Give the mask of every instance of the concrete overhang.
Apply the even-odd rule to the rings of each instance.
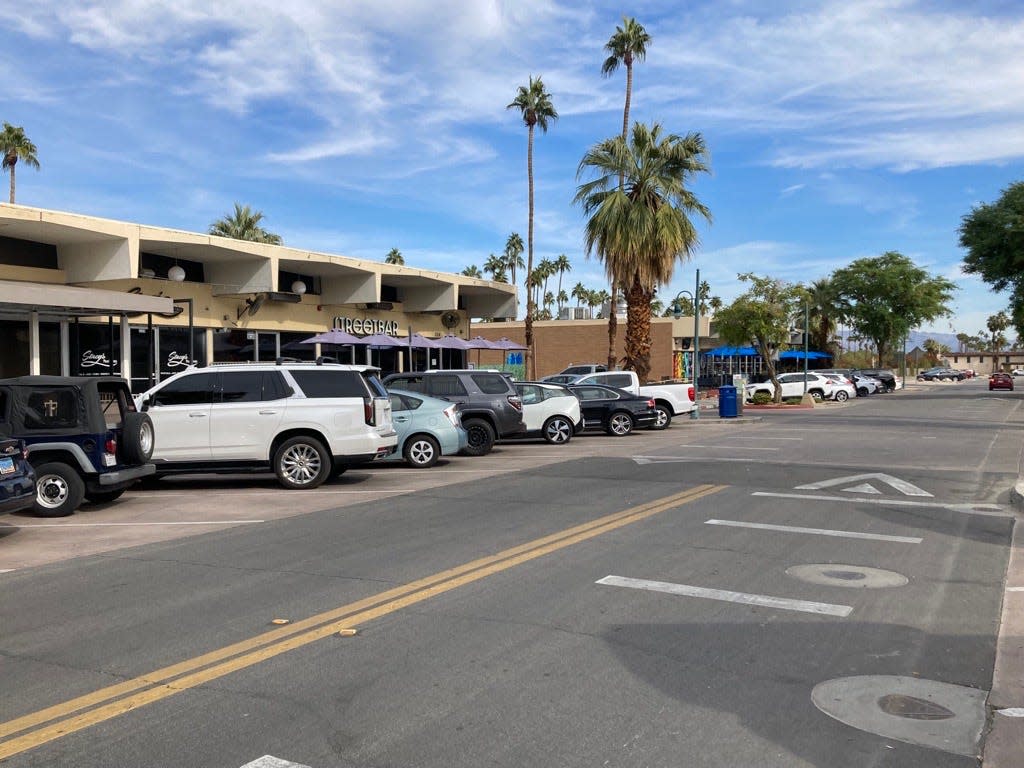
[[[462,306],[470,317],[493,318],[515,318],[517,314],[517,294],[514,286],[508,285],[507,289],[497,288],[497,284],[486,281],[474,280],[472,282],[459,284],[458,289]]]
[[[0,311],[26,312],[35,310],[48,315],[85,316],[100,314],[142,313],[165,314],[173,313],[175,308],[171,298],[148,296],[139,294],[73,286],[5,281],[0,280]]]

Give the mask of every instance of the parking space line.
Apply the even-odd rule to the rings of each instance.
[[[132,526],[179,526],[202,525],[227,525],[264,523],[266,520],[226,520],[204,521],[185,521],[155,522],[151,521],[141,522],[93,523],[54,523],[19,525],[14,524],[10,527],[21,529],[54,528],[109,527]]]
[[[697,444],[683,444],[677,447],[698,448],[706,448],[730,450],[748,450],[773,452],[781,450],[779,448],[767,447],[755,447],[731,445],[724,446]]]
[[[735,440],[740,439],[744,440],[783,441],[803,441],[804,438],[800,437],[772,437],[753,435],[736,435],[732,436],[726,436],[726,439]]]
[[[688,585],[629,578],[610,575],[596,581],[597,584],[660,592],[674,595],[701,598],[747,605],[754,605],[772,608],[840,617],[847,617],[852,611],[852,606],[822,603],[763,595],[706,588]]]
[[[923,538],[835,530],[770,524],[714,519],[708,519],[705,524],[714,525],[757,529],[791,533],[800,533],[838,537],[885,541],[903,543],[918,544],[922,542]]]
[[[318,495],[373,494],[380,494],[385,493],[390,494],[411,493],[418,489],[394,489],[375,488],[364,490],[331,490],[315,489],[312,493]],[[247,491],[243,490],[237,490],[221,492],[196,489],[205,497],[214,496],[277,496],[283,493],[289,493],[284,489]],[[194,497],[194,492],[177,492],[151,491],[134,497],[143,500],[157,500],[175,497]]]
[[[955,511],[982,515],[1002,517],[1012,517],[1013,515],[1005,511],[998,504],[978,503],[950,503],[915,501],[899,499],[888,499],[849,497],[839,497],[823,495],[767,492],[752,492],[752,496],[801,499],[882,505],[935,508],[949,509]]]

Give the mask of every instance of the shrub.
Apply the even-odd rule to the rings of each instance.
[[[768,392],[758,391],[752,396],[751,400],[753,405],[766,405],[774,402],[772,397]]]

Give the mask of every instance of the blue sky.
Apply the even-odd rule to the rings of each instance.
[[[536,259],[567,253],[575,266],[565,281],[603,288],[603,269],[582,253],[582,214],[572,205],[578,161],[589,146],[621,131],[625,70],[602,79],[603,47],[624,14],[634,16],[653,36],[646,61],[636,64],[631,120],[662,122],[668,132],[701,132],[711,152],[712,174],[695,181],[694,190],[715,215],[713,225],[700,224],[701,246],[661,295],[692,288],[695,267],[726,302],[743,291],[736,274],[748,271],[807,282],[859,258],[894,249],[958,283],[954,319],[937,321],[933,331],[977,333],[1006,300],[961,272],[956,230],[962,216],[1021,177],[1024,154],[1024,9],[1019,2],[920,2],[884,0],[769,3],[740,1],[615,3],[544,0],[409,0],[217,0],[36,0],[0,5],[0,69],[6,74],[0,119],[23,127],[38,148],[42,170],[18,169],[18,203],[202,232],[238,200],[265,212],[266,226],[291,246],[378,260],[397,246],[410,266],[457,272],[502,250],[509,232],[527,233],[526,130],[514,111],[504,109],[530,75],[542,76],[561,118],[535,140]]]

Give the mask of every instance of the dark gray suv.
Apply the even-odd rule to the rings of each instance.
[[[467,455],[480,456],[490,452],[496,440],[520,436],[526,431],[522,416],[522,402],[509,376],[500,372],[469,369],[465,370],[441,370],[413,373],[400,373],[387,376],[384,380],[385,387],[416,392],[457,403],[462,423],[468,435],[468,446],[463,450]]]

